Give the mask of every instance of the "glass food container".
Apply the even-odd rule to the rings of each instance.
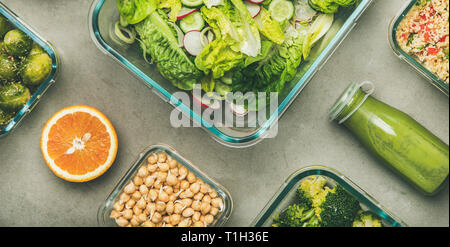
[[[210,124],[210,120],[202,116],[201,112],[194,109],[193,105],[187,105],[177,98],[172,96],[179,90],[162,77],[154,65],[147,64],[136,47],[131,47],[120,42],[114,33],[114,24],[119,18],[115,0],[94,0],[90,10],[89,25],[92,39],[101,51],[111,57],[139,78],[161,98],[198,124],[220,143],[230,147],[246,147],[251,146],[259,142],[264,138],[270,135],[270,129],[274,128],[277,122],[297,96],[312,78],[322,67],[351,30],[355,26],[358,19],[373,0],[362,0],[356,7],[344,9],[337,14],[334,22],[329,32],[316,44],[307,60],[302,63],[294,80],[286,84],[284,91],[279,95],[278,104],[263,120],[245,116],[245,127],[216,127]],[[267,109],[261,109],[257,114],[265,114]]]
[[[352,83],[339,98],[330,111],[330,120],[335,120],[340,124],[345,125],[361,142],[369,151],[425,194],[432,195],[437,192],[448,178],[449,172],[449,146],[408,115],[372,97],[374,86],[370,81],[361,83]]]
[[[250,226],[259,227],[270,227],[274,223],[273,220],[276,216],[290,205],[294,203],[296,196],[296,191],[303,180],[315,175],[320,175],[327,179],[327,186],[332,187],[337,184],[341,185],[345,190],[358,199],[363,210],[369,210],[378,215],[382,220],[383,226],[392,226],[397,227],[408,226],[404,222],[391,213],[363,190],[346,177],[335,170],[325,166],[308,166],[297,171],[287,178],[280,188],[259,214],[252,222]]]
[[[208,176],[200,170],[171,147],[164,144],[157,144],[147,147],[144,151],[139,154],[137,159],[126,173],[119,181],[107,198],[101,205],[98,210],[97,219],[99,226],[105,226],[109,227],[117,225],[114,220],[109,217],[113,208],[114,203],[119,200],[119,197],[124,188],[134,177],[141,166],[146,164],[147,159],[152,153],[164,152],[176,160],[212,188],[217,191],[218,195],[224,203],[223,210],[215,217],[214,222],[208,226],[219,227],[226,223],[231,215],[233,208],[233,203],[232,198],[228,190]]]
[[[397,27],[403,19],[415,4],[419,0],[409,0],[405,5],[392,20],[389,26],[388,37],[390,46],[396,56],[397,56],[402,60],[406,61],[410,65],[430,82],[437,88],[449,97],[449,85],[444,82],[438,78],[435,74],[431,72],[427,69],[415,58],[411,56],[400,48],[396,38]]]
[[[0,15],[4,16],[14,26],[22,31],[30,37],[31,37],[33,41],[43,48],[48,54],[52,60],[52,69],[51,73],[45,82],[40,85],[33,94],[30,99],[6,126],[0,128],[0,138],[4,137],[18,127],[21,122],[35,107],[39,102],[44,94],[49,88],[49,87],[55,83],[58,73],[60,65],[60,61],[59,56],[52,44],[43,38],[38,34],[29,26],[22,21],[17,15],[7,8],[4,4],[0,2]]]

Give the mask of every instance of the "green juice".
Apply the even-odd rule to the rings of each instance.
[[[355,109],[357,109],[343,124],[363,143],[366,148],[400,174],[416,187],[429,196],[436,193],[448,176],[449,172],[449,146],[442,141],[408,115],[370,96],[357,108],[363,100],[366,95],[361,89],[358,89],[351,98],[341,112],[335,119],[339,121]]]

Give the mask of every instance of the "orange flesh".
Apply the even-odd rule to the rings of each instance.
[[[47,147],[48,154],[57,166],[71,174],[76,175],[82,175],[93,171],[106,162],[111,144],[110,136],[107,131],[106,128],[98,118],[84,112],[74,112],[76,113],[66,115],[62,117],[54,124],[49,132]],[[92,134],[88,141],[84,142],[84,148],[75,150],[72,154],[65,154],[73,145],[73,141],[77,138],[81,140],[86,133]]]

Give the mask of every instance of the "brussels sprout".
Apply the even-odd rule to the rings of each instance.
[[[8,20],[4,17],[0,15],[0,39],[4,37],[4,36],[8,31],[12,29],[12,27]]]
[[[33,43],[32,39],[26,35],[26,34],[21,31],[17,29],[10,30],[12,31],[7,32],[4,38],[4,46],[6,51],[9,55],[16,56],[26,56],[30,51],[32,47]]]
[[[34,87],[38,86],[46,80],[50,74],[52,70],[52,61],[47,53],[43,53],[39,54],[33,55],[27,57],[24,61],[20,71],[20,75],[22,79],[24,84],[28,86]]]
[[[4,48],[3,41],[4,40],[0,40],[0,56],[2,54],[6,54],[6,52]]]
[[[31,95],[29,89],[23,86],[22,84],[18,83],[14,83],[7,85],[0,89],[0,109],[7,112],[14,112],[22,108],[25,103],[30,99]]]
[[[33,43],[32,48],[29,54],[27,55],[29,56],[45,53],[45,52],[42,47],[37,44],[38,43]]]
[[[14,116],[14,114],[12,113],[8,113],[0,109],[0,128],[8,124]]]
[[[9,57],[5,54],[0,54],[0,81],[6,82],[4,81],[10,81],[16,78],[17,68],[17,66],[13,59]]]

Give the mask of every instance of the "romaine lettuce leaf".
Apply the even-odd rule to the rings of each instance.
[[[152,12],[156,10],[157,4],[157,0],[117,0],[117,7],[121,16],[130,24],[136,24],[140,22],[149,16]]]
[[[214,6],[224,5],[224,0],[203,0],[203,2],[207,8],[210,8]]]
[[[256,21],[259,31],[267,38],[272,41],[278,44],[282,44],[284,40],[284,36],[283,31],[280,25],[277,21],[272,18],[270,12],[263,7],[261,7],[260,13],[255,17],[255,21]]]
[[[195,83],[201,78],[203,74],[195,65],[186,54],[183,49],[179,47],[175,32],[168,24],[168,20],[164,13],[157,11],[155,11],[145,20],[135,26],[136,32],[139,34],[142,46],[145,46],[145,51],[150,54],[161,74],[175,86],[184,90],[192,90]]]
[[[181,1],[179,0],[160,0],[158,7],[159,8],[171,9],[168,15],[170,21],[174,22],[177,20],[177,16],[182,7]]]
[[[319,14],[309,29],[308,29],[303,48],[303,55],[305,59],[308,57],[311,50],[314,44],[321,38],[326,34],[332,25],[333,24],[334,16],[333,14]]]

